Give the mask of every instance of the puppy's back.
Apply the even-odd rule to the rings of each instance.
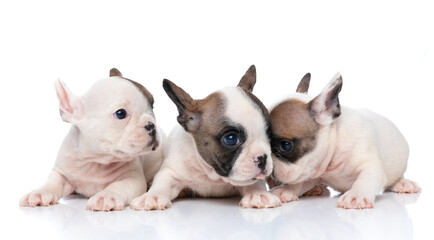
[[[383,166],[383,169],[387,169],[386,173],[387,177],[387,185],[393,184],[396,180],[402,176],[406,169],[409,152],[409,147],[405,138],[393,122],[381,115],[366,109],[358,109],[342,108],[342,120],[354,121],[354,118],[349,119],[349,115],[356,117],[360,120],[362,125],[358,131],[355,128],[354,131],[362,133],[365,135],[363,140],[367,142],[369,148],[374,148],[377,152]]]

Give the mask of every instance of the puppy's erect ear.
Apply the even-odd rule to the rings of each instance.
[[[308,93],[309,86],[310,84],[311,75],[312,74],[308,73],[304,75],[304,76],[301,80],[297,88],[296,92],[301,93]]]
[[[110,71],[109,76],[112,77],[114,76],[123,77],[121,72],[117,69],[116,68],[112,68]]]
[[[334,77],[318,96],[309,102],[310,110],[311,115],[312,115],[317,123],[322,125],[326,125],[332,123],[334,119],[340,116],[341,110],[338,96],[343,84],[343,80],[339,72]]]
[[[195,131],[199,125],[200,118],[200,114],[194,110],[196,102],[189,94],[169,80],[165,79],[163,81],[163,87],[170,99],[174,102],[177,107],[179,114],[177,120],[179,123],[186,131],[191,132]]]
[[[55,86],[57,97],[59,101],[59,108],[61,117],[63,121],[73,123],[73,124],[77,121],[81,119],[83,115],[83,109],[81,100],[76,96],[68,89],[64,83],[59,80],[57,80],[54,84]]]
[[[256,82],[256,69],[254,65],[251,65],[242,78],[239,83],[238,86],[250,92],[252,92],[255,84]]]

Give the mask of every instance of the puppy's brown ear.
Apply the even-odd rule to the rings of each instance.
[[[83,115],[83,109],[81,100],[76,96],[68,89],[64,83],[59,80],[55,81],[55,86],[57,97],[59,101],[59,108],[61,117],[63,121],[73,123],[73,124],[77,121],[81,119]]]
[[[341,109],[338,97],[343,85],[343,80],[340,74],[341,73],[337,73],[319,95],[309,102],[310,112],[313,117],[318,124],[325,125],[332,123],[336,118],[340,116],[341,112]]]
[[[304,76],[301,80],[297,88],[296,92],[301,93],[308,93],[309,86],[310,84],[311,75],[312,74],[308,73],[304,75]]]
[[[200,118],[200,114],[194,111],[196,101],[192,99],[192,98],[189,94],[169,80],[165,79],[163,81],[163,87],[168,96],[174,102],[177,107],[179,115],[178,114],[177,121],[186,131],[191,132],[195,131],[199,125]]]
[[[250,92],[252,92],[255,84],[256,82],[256,69],[254,65],[251,65],[242,78],[239,83],[238,86]]]
[[[110,71],[109,76],[112,77],[114,76],[123,77],[121,72],[117,69],[116,68],[112,68]]]

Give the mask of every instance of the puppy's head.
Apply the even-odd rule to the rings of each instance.
[[[205,162],[221,176],[223,180],[237,186],[248,185],[271,174],[272,170],[271,153],[269,141],[271,132],[268,111],[261,102],[251,93],[256,81],[256,69],[252,65],[240,81],[237,87],[229,87],[213,93],[201,100],[195,100],[187,93],[169,80],[163,80],[163,87],[168,95],[178,108],[179,115],[177,119],[181,126],[192,135],[198,152]]]
[[[338,73],[323,90],[319,95],[313,98],[307,94],[310,80],[310,74],[306,74],[300,83],[297,89],[297,93],[292,94],[289,98],[273,107],[270,112],[270,117],[272,125],[272,136],[271,145],[273,156],[274,170],[273,177],[283,183],[297,183],[305,181],[312,177],[324,158],[327,152],[327,146],[329,135],[329,128],[335,119],[339,117],[341,112],[338,95],[342,87],[342,77]]]
[[[137,82],[124,78],[118,69],[114,68],[110,70],[110,77],[96,82],[84,96],[75,96],[60,80],[55,83],[56,90],[59,101],[60,114],[63,120],[71,123],[77,126],[80,131],[80,135],[86,147],[93,151],[108,153],[118,157],[133,156],[141,154],[145,154],[156,149],[159,145],[160,141],[160,137],[157,131],[155,119],[153,111],[153,96],[147,89]]]

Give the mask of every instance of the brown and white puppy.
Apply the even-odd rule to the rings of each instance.
[[[279,197],[282,202],[292,201],[316,185],[322,183],[344,193],[338,200],[337,206],[352,209],[372,208],[376,195],[390,186],[392,191],[410,193],[421,191],[417,184],[404,178],[409,152],[408,144],[403,136],[391,121],[369,110],[341,107],[338,96],[343,84],[341,75],[337,74],[318,96],[314,97],[307,95],[311,74],[307,74],[300,83],[297,89],[297,93],[291,95],[271,109],[270,114],[273,135],[271,144],[272,148],[274,167],[273,178],[285,184],[272,189],[272,193]]]
[[[74,192],[90,198],[87,205],[87,210],[121,210],[135,198],[147,190],[147,183],[151,181],[161,165],[164,158],[163,153],[164,134],[157,128],[153,111],[153,96],[146,88],[134,81],[124,78],[117,69],[111,69],[110,77],[96,82],[86,94],[80,97],[74,95],[62,82],[57,81],[55,85],[59,102],[60,113],[63,120],[73,125],[65,138],[61,147],[54,167],[47,182],[40,188],[24,196],[20,202],[20,206],[48,206],[57,203],[59,199]]]
[[[171,205],[171,201],[177,197],[183,189],[188,189],[196,195],[204,197],[221,197],[239,195],[243,196],[240,205],[247,208],[264,208],[281,206],[280,200],[266,190],[265,177],[270,175],[272,171],[269,115],[267,110],[261,102],[251,93],[256,81],[256,72],[255,67],[251,66],[239,82],[238,87],[228,87],[213,93],[201,100],[194,100],[182,89],[167,79],[163,81],[163,87],[168,95],[178,108],[179,115],[177,119],[180,125],[174,128],[169,136],[167,156],[149,191],[132,202],[130,208],[137,210],[165,209]]]

